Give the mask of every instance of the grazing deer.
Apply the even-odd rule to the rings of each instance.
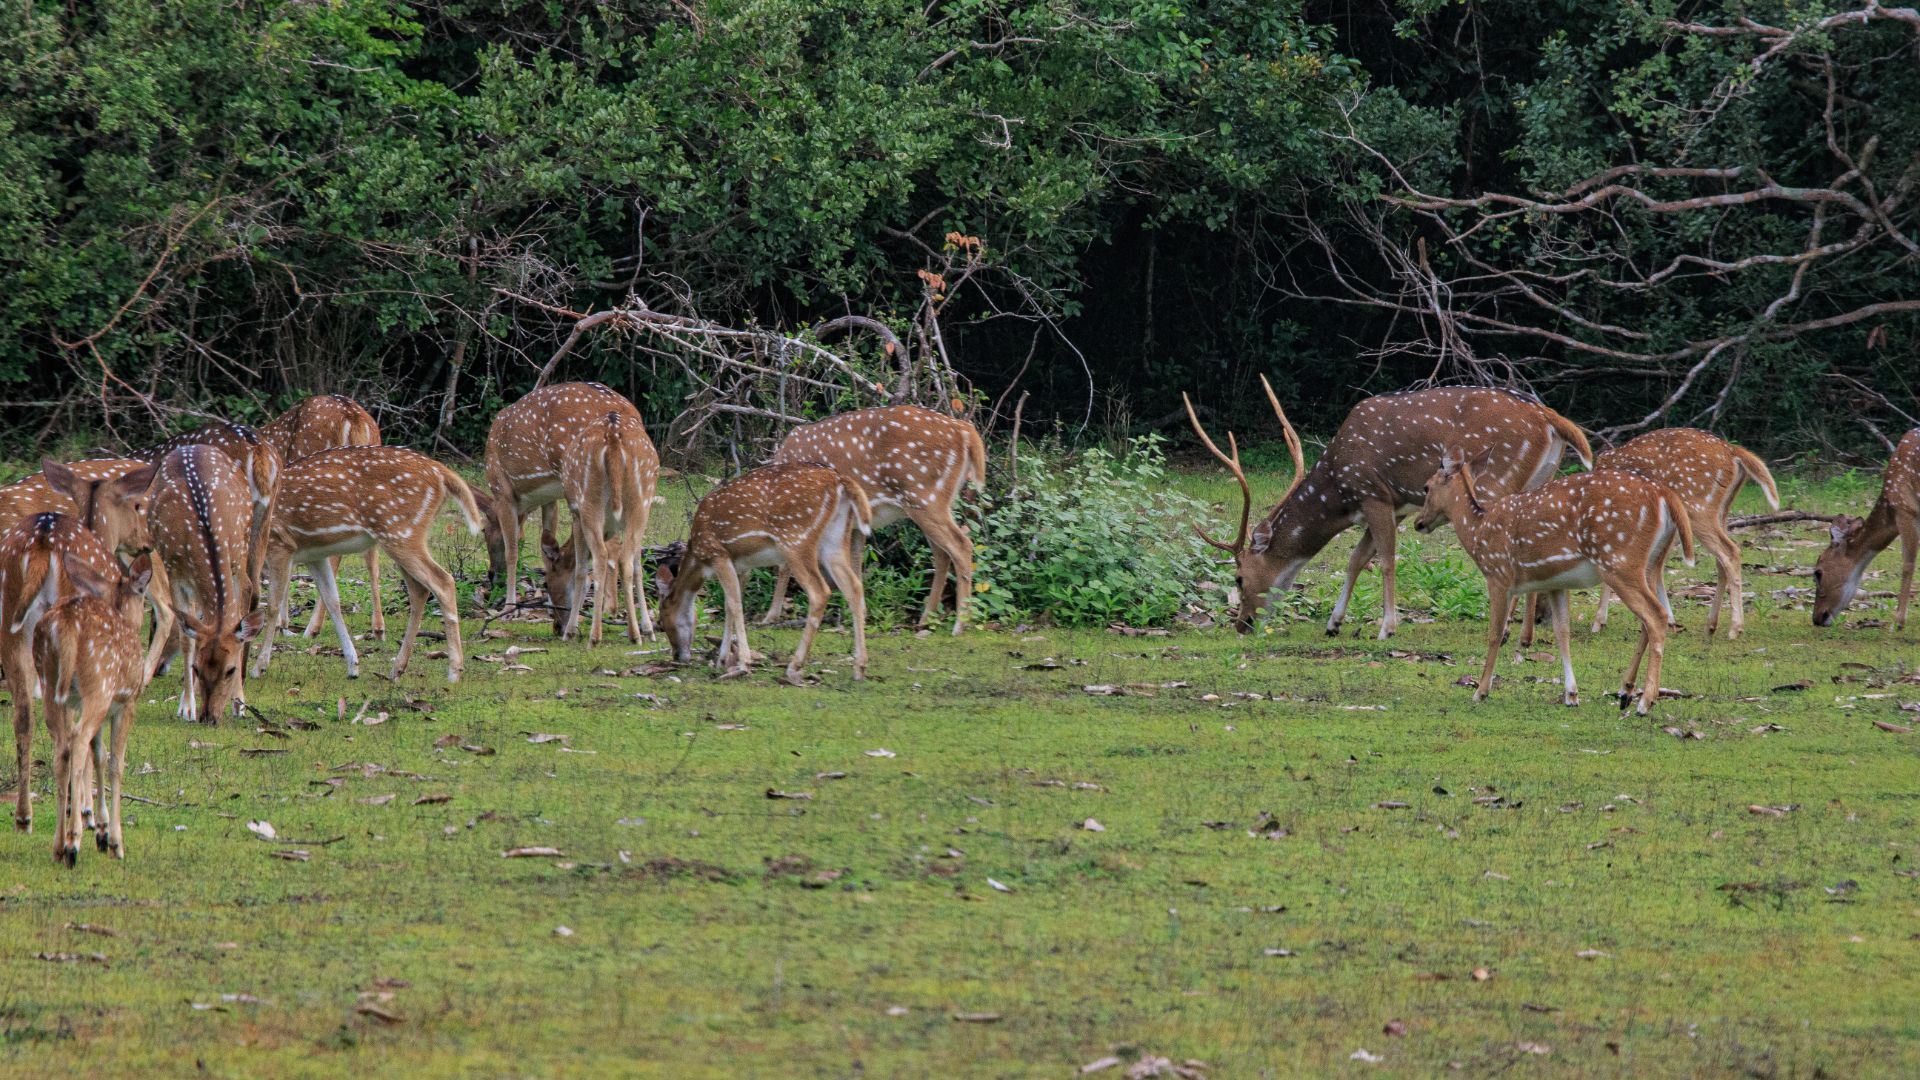
[[[80,566],[100,580],[117,581],[122,570],[116,558],[93,532],[83,527],[73,516],[46,511],[20,520],[0,532],[0,675],[4,675],[12,703],[18,781],[14,819],[17,831],[31,830],[30,780],[32,715],[31,702],[41,690],[34,661],[33,641],[38,619],[52,605],[73,595],[68,577]],[[138,602],[124,613],[129,623],[139,618]],[[35,606],[46,587],[55,590],[46,602]]]
[[[433,521],[449,498],[457,503],[472,534],[482,532],[483,516],[467,483],[445,465],[403,447],[342,447],[304,458],[285,469],[269,540],[268,576],[273,590],[270,612],[283,606],[293,563],[311,565],[321,599],[335,626],[350,677],[358,676],[358,654],[340,608],[337,582],[328,558],[362,552],[377,544],[399,568],[409,594],[409,620],[392,670],[395,677],[406,671],[430,591],[440,604],[446,633],[450,682],[457,682],[464,665],[453,577],[430,555],[428,542]],[[264,635],[251,675],[262,676],[271,657],[274,635]]]
[[[150,555],[139,556],[124,574],[116,567],[102,574],[85,559],[62,565],[54,553],[39,591],[21,622],[35,624],[31,647],[40,682],[44,719],[55,748],[56,825],[53,851],[55,862],[76,866],[81,832],[91,827],[99,849],[124,859],[122,788],[128,738],[134,719],[137,696],[146,684],[146,670],[135,624],[151,575]],[[63,577],[72,596],[58,601]]]
[[[177,715],[184,719],[216,721],[229,710],[236,713],[244,702],[243,670],[247,646],[261,631],[264,615],[256,606],[257,594],[247,579],[251,504],[246,479],[225,455],[213,447],[202,445],[177,448],[162,461],[151,504],[150,519],[154,550],[169,576],[173,612],[181,621],[189,659]]]
[[[1423,503],[1425,481],[1441,466],[1447,446],[1489,463],[1481,480],[1488,491],[1520,491],[1540,486],[1553,475],[1568,447],[1590,468],[1593,458],[1586,437],[1579,427],[1552,410],[1509,391],[1474,387],[1452,387],[1378,395],[1356,405],[1311,470],[1306,468],[1298,439],[1265,376],[1261,380],[1286,436],[1295,463],[1295,479],[1277,505],[1250,531],[1252,497],[1230,433],[1233,456],[1224,455],[1208,436],[1187,402],[1190,420],[1206,446],[1240,482],[1243,498],[1240,529],[1230,545],[1200,534],[1202,540],[1234,555],[1240,600],[1235,628],[1247,633],[1269,593],[1290,587],[1301,569],[1340,532],[1360,522],[1367,528],[1348,562],[1345,583],[1326,628],[1329,635],[1339,632],[1359,574],[1377,553],[1382,562],[1384,616],[1377,637],[1384,639],[1396,631],[1399,618],[1395,598],[1397,524],[1400,518]]]
[[[611,408],[600,418],[576,429],[563,445],[560,468],[563,490],[572,518],[571,539],[563,546],[548,533],[542,535],[542,556],[556,635],[565,640],[577,630],[585,601],[590,570],[596,598],[588,642],[595,646],[601,642],[603,612],[614,599],[619,581],[624,581],[628,635],[635,642],[655,631],[640,579],[643,542],[658,478],[659,458],[642,422],[635,416]]]
[[[1740,488],[1750,480],[1761,488],[1771,509],[1779,509],[1778,490],[1764,462],[1755,454],[1705,431],[1686,427],[1650,432],[1597,456],[1595,470],[1622,469],[1637,473],[1670,489],[1686,504],[1695,540],[1716,560],[1718,582],[1708,618],[1707,633],[1710,640],[1718,628],[1723,601],[1731,599],[1731,623],[1727,640],[1737,639],[1744,627],[1744,600],[1740,548],[1726,528],[1725,517]],[[1605,625],[1611,592],[1603,584],[1592,630],[1596,633]],[[1662,574],[1656,578],[1661,605],[1671,619],[1672,612]]]
[[[1902,543],[1902,576],[1895,618],[1895,629],[1903,631],[1914,586],[1916,561],[1920,556],[1920,427],[1908,432],[1896,447],[1883,474],[1882,492],[1866,519],[1842,515],[1831,523],[1831,543],[1817,560],[1815,572],[1816,597],[1811,615],[1815,626],[1826,627],[1852,603],[1867,565],[1898,536]]]
[[[676,661],[690,661],[698,595],[707,580],[718,578],[725,600],[725,628],[718,658],[732,676],[747,672],[750,660],[739,572],[763,566],[786,566],[808,596],[807,623],[785,673],[788,682],[799,685],[810,644],[818,630],[833,587],[847,599],[854,631],[854,679],[865,679],[866,660],[864,583],[851,557],[853,535],[870,533],[873,513],[860,483],[822,463],[790,463],[760,467],[710,492],[695,509],[686,546],[675,567],[663,563],[659,574],[664,592],[660,613]]]
[[[639,412],[625,397],[600,383],[578,382],[551,385],[535,390],[498,413],[491,426],[484,455],[486,482],[491,494],[491,519],[486,535],[489,552],[489,592],[504,573],[507,605],[517,604],[520,543],[526,517],[536,509],[542,511],[542,536],[554,535],[557,523],[557,501],[565,496],[563,468],[567,445],[575,434],[615,411],[640,422]]]
[[[337,394],[318,394],[305,399],[259,429],[260,436],[273,446],[284,464],[336,447],[381,445],[382,440],[379,426],[371,414],[353,398]],[[365,552],[371,599],[371,631],[376,640],[386,637],[377,546]],[[325,617],[323,606],[316,602],[303,636],[311,637],[318,633]],[[274,612],[276,627],[288,626],[288,612]],[[331,563],[337,577],[340,560],[336,557]]]
[[[883,528],[905,516],[922,530],[933,549],[933,577],[920,622],[931,625],[940,614],[950,568],[955,581],[955,634],[962,632],[973,581],[973,545],[966,529],[953,521],[954,502],[968,483],[978,489],[985,482],[986,452],[981,436],[970,422],[914,405],[898,405],[855,410],[793,429],[774,454],[773,463],[821,462],[855,480],[866,491],[873,510],[873,528]],[[773,600],[761,623],[775,623],[783,614],[790,575],[784,569],[777,578]],[[856,568],[864,564],[864,541],[856,537],[853,557]]]
[[[1563,666],[1565,705],[1578,705],[1578,692],[1570,657],[1570,591],[1605,582],[1643,623],[1643,632],[1620,694],[1623,707],[1631,696],[1642,657],[1647,656],[1647,678],[1637,709],[1644,716],[1658,696],[1667,624],[1652,578],[1661,575],[1665,553],[1677,530],[1688,566],[1694,562],[1694,538],[1686,504],[1670,490],[1630,472],[1615,470],[1558,478],[1536,489],[1482,499],[1469,463],[1464,455],[1449,458],[1430,479],[1415,529],[1426,533],[1447,520],[1486,579],[1489,597],[1489,634],[1487,652],[1474,700],[1487,698],[1513,597],[1545,592],[1549,598],[1555,635]]]
[[[266,555],[266,536],[283,465],[280,453],[254,429],[246,425],[219,421],[194,431],[178,435],[128,456],[155,465],[174,450],[184,446],[203,445],[214,447],[227,455],[247,479],[252,508],[249,541],[248,580],[255,589],[259,588],[262,568]]]

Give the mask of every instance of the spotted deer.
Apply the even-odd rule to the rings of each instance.
[[[565,497],[563,466],[567,445],[575,434],[614,411],[641,423],[638,411],[624,396],[599,383],[579,382],[550,385],[533,391],[498,413],[491,426],[484,455],[486,483],[491,495],[491,514],[486,536],[489,553],[489,592],[504,574],[507,604],[518,604],[518,574],[520,546],[525,520],[535,509],[542,512],[542,537],[554,535],[557,527],[557,501]]]
[[[228,456],[247,479],[252,508],[249,536],[249,583],[258,590],[266,551],[265,539],[284,463],[271,442],[262,438],[259,432],[247,425],[218,421],[191,432],[181,434],[128,455],[132,458],[156,465],[174,450],[184,446],[203,445],[214,447]]]
[[[1904,630],[1915,580],[1916,561],[1920,556],[1920,427],[1908,432],[1898,443],[1883,474],[1882,492],[1865,519],[1843,515],[1831,522],[1831,542],[1818,559],[1815,570],[1815,600],[1811,615],[1815,626],[1828,627],[1852,603],[1867,565],[1897,538],[1902,542],[1902,576],[1895,617],[1895,630]]]
[[[272,445],[284,464],[336,447],[381,445],[381,430],[372,415],[353,398],[338,394],[318,394],[305,399],[260,428],[259,435]],[[365,554],[371,599],[371,632],[376,639],[385,639],[385,619],[381,591],[378,547],[372,547]],[[311,637],[319,632],[325,617],[324,608],[316,602],[303,636]],[[274,612],[275,626],[288,626],[288,612]],[[340,560],[336,557],[331,563],[337,579]]]
[[[56,823],[53,850],[55,862],[76,866],[81,832],[92,829],[99,849],[124,859],[122,787],[128,740],[139,694],[146,684],[146,669],[135,623],[128,617],[139,613],[151,576],[151,556],[141,555],[123,574],[117,566],[102,572],[83,559],[62,566],[56,553],[23,623],[33,623],[32,651],[39,678],[45,724],[54,745]],[[63,577],[72,595],[60,601]]]
[[[640,575],[643,545],[658,478],[659,458],[642,422],[636,416],[610,409],[602,417],[578,428],[564,441],[560,466],[563,492],[572,520],[570,541],[561,545],[548,532],[542,536],[542,557],[556,635],[566,640],[578,629],[590,577],[596,595],[589,644],[601,643],[603,612],[614,600],[618,583],[623,582],[628,635],[635,642],[655,631]]]
[[[172,612],[181,622],[188,660],[178,711],[182,719],[215,722],[224,714],[238,712],[244,702],[243,668],[248,644],[260,633],[265,613],[257,609],[257,595],[247,578],[251,502],[246,479],[226,455],[213,447],[203,445],[178,448],[162,460],[152,498],[150,517],[154,552],[167,570]]]
[[[1688,566],[1694,562],[1694,538],[1686,504],[1669,489],[1628,471],[1614,470],[1559,477],[1538,488],[1504,496],[1482,495],[1466,456],[1450,456],[1429,480],[1415,528],[1424,533],[1449,520],[1461,543],[1487,580],[1490,638],[1474,701],[1486,699],[1513,598],[1546,592],[1563,669],[1563,702],[1578,705],[1578,692],[1570,656],[1570,590],[1606,583],[1641,621],[1644,629],[1620,693],[1623,708],[1631,697],[1642,658],[1647,658],[1647,679],[1637,709],[1644,716],[1658,697],[1667,624],[1653,580],[1662,572],[1664,556],[1677,530]]]
[[[1597,456],[1595,470],[1625,469],[1650,479],[1672,490],[1686,506],[1695,539],[1716,561],[1718,582],[1707,622],[1707,634],[1710,640],[1718,628],[1723,602],[1731,601],[1729,640],[1737,639],[1744,628],[1744,601],[1740,548],[1725,525],[1726,514],[1740,489],[1750,480],[1761,488],[1771,509],[1780,509],[1778,490],[1764,462],[1755,454],[1705,431],[1689,428],[1675,428],[1650,432]],[[1597,633],[1606,623],[1610,591],[1603,583],[1592,630]],[[1664,574],[1656,577],[1661,605],[1671,621],[1672,610],[1664,585]]]
[[[977,429],[970,422],[915,405],[898,405],[855,410],[795,428],[782,440],[772,463],[821,462],[854,479],[867,492],[873,511],[873,526],[879,529],[906,517],[921,529],[933,549],[933,575],[921,622],[930,626],[939,616],[950,571],[955,581],[955,634],[962,632],[973,581],[973,547],[968,531],[953,520],[953,504],[967,484],[978,489],[985,481],[986,451]],[[773,623],[783,616],[790,573],[780,571],[772,602],[761,623]],[[856,568],[864,564],[864,540],[856,537],[853,557]]]
[[[457,503],[471,533],[482,532],[483,516],[468,485],[447,467],[422,454],[396,447],[339,447],[291,463],[283,475],[269,539],[267,575],[274,593],[268,611],[281,609],[294,563],[311,565],[321,599],[336,628],[350,679],[358,676],[358,654],[341,611],[337,582],[328,560],[333,556],[359,553],[376,544],[398,566],[409,594],[409,619],[391,673],[396,677],[406,671],[430,592],[440,603],[446,635],[450,682],[457,682],[464,665],[453,577],[431,556],[428,545],[432,524],[448,499]],[[274,635],[264,635],[251,673],[261,677],[271,657]]]
[[[1366,529],[1349,560],[1344,584],[1327,625],[1328,635],[1339,632],[1359,575],[1376,554],[1381,558],[1384,612],[1378,635],[1382,640],[1396,631],[1399,619],[1395,595],[1397,526],[1400,518],[1423,504],[1426,480],[1441,466],[1449,446],[1486,463],[1481,481],[1488,492],[1535,489],[1552,477],[1569,447],[1588,468],[1593,460],[1586,436],[1577,425],[1544,406],[1507,390],[1471,387],[1451,387],[1378,395],[1356,405],[1310,470],[1305,465],[1299,442],[1272,388],[1262,376],[1262,384],[1285,433],[1295,463],[1295,479],[1277,505],[1251,530],[1252,496],[1235,448],[1231,458],[1212,443],[1188,402],[1189,419],[1207,447],[1239,481],[1243,499],[1240,528],[1231,544],[1201,535],[1202,540],[1234,555],[1240,602],[1235,628],[1247,633],[1270,592],[1289,588],[1303,567],[1336,536],[1356,523]]]
[[[746,673],[750,660],[739,572],[757,567],[786,566],[808,597],[807,623],[785,673],[789,683],[800,684],[806,659],[834,587],[846,598],[854,632],[854,680],[865,679],[866,659],[864,583],[852,559],[853,537],[871,532],[873,511],[860,483],[822,463],[790,463],[759,467],[710,492],[696,507],[683,553],[675,566],[664,562],[659,573],[664,592],[660,613],[676,662],[690,662],[698,596],[706,580],[719,579],[725,600],[725,626],[718,659],[730,676]]]
[[[32,714],[31,703],[41,690],[32,645],[38,621],[49,607],[74,595],[69,578],[80,567],[102,581],[118,581],[122,570],[117,559],[94,532],[82,526],[74,516],[45,511],[22,519],[0,532],[0,670],[10,691],[16,749],[17,779],[14,820],[17,831],[31,831],[30,787]],[[137,620],[141,604],[137,599],[123,613],[130,624]]]

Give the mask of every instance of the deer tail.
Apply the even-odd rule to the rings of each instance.
[[[1661,494],[1669,513],[1672,517],[1679,534],[1683,552],[1683,559],[1686,565],[1691,566],[1695,565],[1695,551],[1694,536],[1690,514],[1679,496],[1669,489],[1661,487]]]
[[[470,534],[479,535],[483,530],[483,518],[472,490],[465,480],[452,470],[440,464],[443,483],[446,494],[457,502]]]
[[[840,478],[857,527],[863,535],[872,535],[872,509],[867,495],[861,484],[850,476],[842,474]]]
[[[1589,471],[1593,469],[1594,459],[1588,439],[1584,431],[1575,423],[1553,410],[1546,408],[1547,419],[1557,434],[1566,441],[1576,454],[1585,468]]]
[[[1779,496],[1775,482],[1763,460],[1751,452],[1739,446],[1731,446],[1733,453],[1746,478],[1760,486],[1766,497],[1770,509],[1777,511],[1780,507]]]
[[[59,554],[49,553],[42,581],[32,599],[9,628],[11,634],[25,633],[29,638],[46,612],[58,599],[60,575]]]
[[[971,475],[969,481],[976,491],[983,491],[986,478],[987,458],[984,442],[977,428],[970,423],[965,426],[971,463]]]

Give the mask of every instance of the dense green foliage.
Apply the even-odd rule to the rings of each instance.
[[[1272,373],[1310,430],[1326,431],[1360,392],[1487,371],[1407,344],[1433,341],[1415,274],[1389,257],[1425,239],[1458,307],[1560,335],[1473,333],[1475,354],[1595,427],[1636,418],[1672,395],[1695,358],[1631,359],[1568,345],[1622,344],[1639,358],[1723,334],[1802,323],[1909,297],[1916,282],[1904,199],[1920,134],[1909,26],[1888,19],[1810,30],[1849,2],[1305,2],[1118,0],[451,2],[8,4],[0,16],[0,372],[20,438],[108,426],[128,441],[204,412],[257,418],[316,388],[365,395],[397,438],[474,447],[494,406],[524,391],[563,325],[515,296],[584,311],[637,293],[659,310],[693,311],[731,325],[799,327],[848,310],[904,322],[924,302],[948,232],[980,237],[985,264],[944,300],[945,348],[981,391],[1033,391],[1030,415],[1122,429],[1165,425],[1184,385],[1239,418],[1253,374]],[[1781,450],[1867,438],[1834,421],[1912,407],[1911,314],[1904,309],[1720,351],[1664,417],[1707,421]],[[1382,200],[1408,181],[1443,197],[1555,187],[1625,162],[1742,169],[1792,189],[1833,185],[1879,208],[1874,242],[1814,266],[1791,305],[1767,312],[1794,279],[1812,204],[1778,197],[1677,216],[1643,211],[1517,217],[1448,246],[1435,220]],[[686,386],[613,334],[585,345],[565,373],[613,381],[659,422],[678,412]],[[1471,296],[1472,259],[1553,278],[1554,308]],[[1650,292],[1599,282],[1610,269],[1642,276],[1678,257],[1735,258],[1780,257],[1735,274],[1694,265]],[[1740,17],[1792,30],[1791,40],[1675,30],[1671,20],[1728,28]],[[1742,186],[1662,179],[1645,186],[1662,197]],[[1826,243],[1854,237],[1861,222],[1834,203]]]

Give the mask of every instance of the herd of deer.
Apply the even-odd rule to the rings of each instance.
[[[349,397],[313,396],[258,430],[222,421],[123,457],[44,463],[42,472],[0,490],[0,670],[12,696],[16,753],[15,827],[30,829],[31,701],[38,697],[55,750],[55,858],[71,866],[89,828],[101,849],[123,858],[120,785],[136,695],[183,650],[187,657],[178,715],[211,721],[244,707],[249,643],[260,642],[250,675],[260,676],[287,621],[292,567],[309,566],[319,596],[305,634],[332,620],[350,677],[360,660],[340,607],[338,559],[363,552],[368,562],[373,636],[384,637],[378,558],[398,565],[410,610],[392,672],[406,671],[430,593],[442,609],[451,682],[464,664],[454,581],[427,546],[434,521],[450,501],[489,548],[489,587],[504,579],[507,604],[518,605],[520,540],[530,513],[542,512],[540,549],[554,632],[574,636],[593,597],[588,642],[601,642],[607,605],[619,605],[633,640],[655,629],[640,569],[660,461],[636,408],[600,383],[541,387],[497,414],[486,445],[484,493],[429,456],[382,444],[374,418]],[[1543,593],[1563,663],[1565,702],[1578,702],[1569,652],[1569,590],[1597,586],[1621,599],[1643,627],[1621,696],[1628,701],[1645,658],[1640,714],[1656,699],[1670,612],[1661,569],[1676,538],[1690,564],[1697,543],[1720,565],[1708,634],[1730,604],[1730,638],[1742,630],[1740,557],[1723,520],[1735,493],[1752,479],[1779,505],[1768,469],[1755,455],[1699,430],[1659,430],[1595,457],[1579,427],[1538,403],[1501,390],[1448,388],[1375,396],[1357,405],[1311,469],[1273,389],[1265,387],[1295,462],[1294,482],[1259,524],[1234,437],[1223,454],[1187,407],[1202,442],[1235,476],[1244,495],[1239,530],[1231,544],[1201,537],[1234,556],[1243,632],[1271,592],[1290,587],[1305,564],[1348,526],[1364,525],[1327,631],[1339,630],[1361,570],[1378,557],[1383,579],[1382,638],[1396,630],[1395,543],[1399,520],[1416,510],[1422,532],[1448,521],[1489,583],[1490,642],[1475,698],[1486,697],[1513,600]],[[807,620],[785,675],[797,683],[834,588],[845,596],[853,632],[855,680],[866,673],[865,602],[860,569],[871,530],[908,517],[928,536],[935,565],[922,621],[939,618],[949,575],[954,580],[954,633],[964,628],[974,546],[952,515],[957,497],[986,478],[985,444],[971,423],[914,405],[854,410],[793,429],[769,463],[710,491],[695,508],[687,540],[656,552],[659,614],[676,662],[691,661],[698,594],[717,578],[726,603],[718,660],[734,675],[750,665],[740,572],[776,566],[781,576],[764,623],[779,619],[790,579],[807,595]],[[1816,571],[1815,624],[1825,626],[1851,602],[1869,560],[1900,537],[1905,562],[1896,624],[1904,625],[1920,541],[1920,429],[1898,444],[1877,506],[1866,519],[1838,518]],[[154,610],[151,644],[143,651],[137,630],[146,605]],[[1589,471],[1556,477],[1569,448]],[[555,539],[560,502],[570,509],[570,538]]]

